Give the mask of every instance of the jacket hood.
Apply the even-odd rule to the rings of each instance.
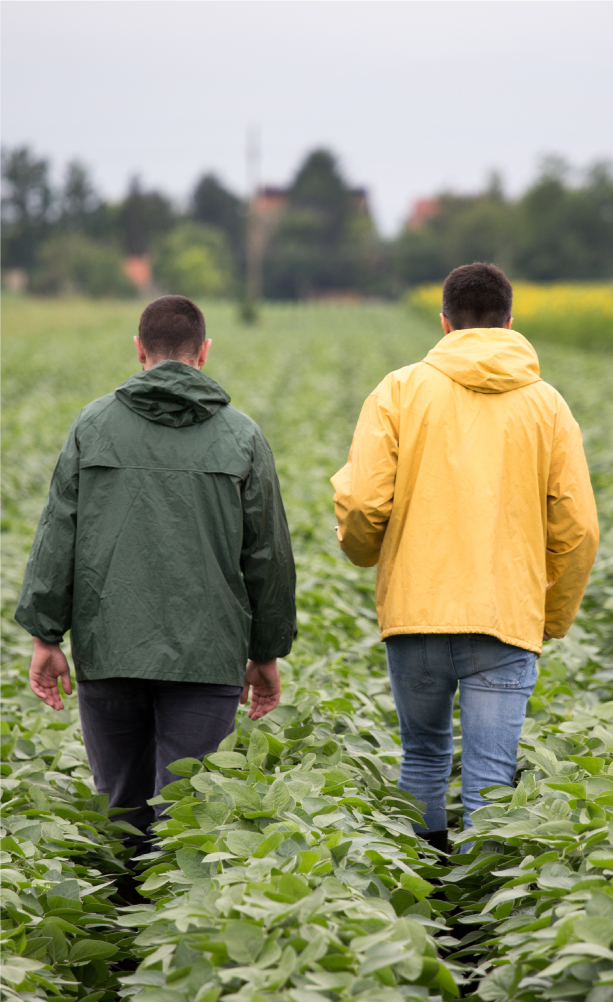
[[[134,375],[116,389],[115,396],[126,406],[147,420],[173,427],[183,427],[204,422],[215,414],[219,408],[230,403],[230,396],[212,379],[190,365],[177,361],[167,360],[146,371]]]
[[[429,352],[424,361],[472,391],[484,393],[502,393],[522,387],[540,380],[538,356],[530,343],[520,333],[503,328],[476,328],[455,331],[447,335]]]

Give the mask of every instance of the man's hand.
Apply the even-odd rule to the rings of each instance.
[[[546,642],[550,640],[551,638],[549,634],[545,631],[543,633],[543,641]]]
[[[69,696],[72,692],[72,688],[68,663],[59,645],[46,643],[34,636],[34,653],[31,661],[29,677],[32,691],[44,702],[56,710],[62,710],[64,706],[60,694],[58,683],[58,676],[61,680],[64,691]]]
[[[276,707],[279,702],[281,689],[279,673],[276,659],[266,662],[257,662],[249,660],[247,664],[244,689],[240,701],[243,705],[249,701],[249,688],[252,687],[251,703],[248,715],[250,719],[257,720]]]

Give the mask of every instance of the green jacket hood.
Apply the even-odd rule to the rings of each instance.
[[[441,371],[449,377],[472,391],[490,394],[507,392],[540,380],[538,356],[529,341],[517,332],[503,328],[477,328],[454,331],[447,335],[429,352],[424,361]]]
[[[153,422],[177,428],[201,423],[212,417],[220,407],[229,404],[230,396],[212,379],[194,367],[178,361],[166,360],[145,371],[134,375],[116,389],[115,394],[118,400],[141,417]]]

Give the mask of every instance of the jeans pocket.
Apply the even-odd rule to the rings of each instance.
[[[424,636],[420,634],[404,634],[392,636],[386,639],[386,652],[389,674],[395,682],[410,690],[420,689],[433,683],[434,679],[427,662]]]
[[[536,653],[503,642],[494,637],[486,635],[472,635],[471,645],[476,672],[472,677],[489,689],[511,689],[517,690],[527,687],[534,687],[536,680]]]

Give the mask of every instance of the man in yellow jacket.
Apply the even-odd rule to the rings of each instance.
[[[462,730],[462,797],[468,826],[471,812],[483,805],[480,788],[513,782],[519,738],[528,699],[536,682],[536,662],[544,639],[566,635],[582,599],[598,543],[597,515],[579,428],[562,396],[540,377],[537,353],[527,340],[512,329],[512,288],[504,273],[492,265],[477,263],[454,269],[444,284],[441,320],[445,336],[422,361],[390,373],[366,400],[358,421],[347,465],[333,477],[340,546],[355,565],[378,566],[376,593],[378,617],[399,718],[403,752],[400,785],[426,803],[425,836],[436,848],[447,849],[445,797],[451,767],[453,698],[459,682]]]

